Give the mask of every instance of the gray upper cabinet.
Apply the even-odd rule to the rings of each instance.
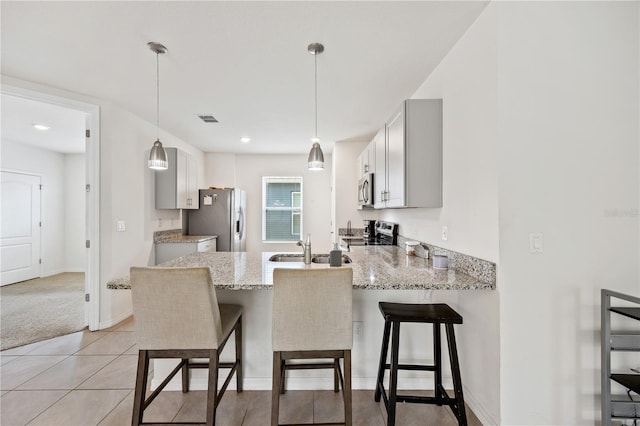
[[[431,207],[442,207],[442,99],[411,99],[405,101],[385,125],[385,138],[376,137],[375,174],[374,178],[375,196],[374,208]]]
[[[199,203],[197,173],[197,162],[195,158],[185,152],[175,148],[165,148],[167,153],[168,161],[168,169],[163,171],[155,171],[155,205],[156,209],[199,209]]]

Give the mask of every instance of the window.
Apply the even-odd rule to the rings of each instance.
[[[299,241],[303,233],[302,225],[303,221],[303,212],[302,177],[263,177],[262,237],[263,241],[274,242]]]

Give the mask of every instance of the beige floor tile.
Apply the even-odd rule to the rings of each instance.
[[[61,391],[11,391],[4,395],[0,399],[0,424],[7,426],[18,426],[25,425],[64,396],[68,391],[65,390]]]
[[[137,344],[133,344],[128,350],[124,352],[124,354],[129,355],[135,355],[137,356],[139,352],[139,349]]]
[[[374,400],[374,391],[362,390],[357,390],[352,392],[353,422],[354,426],[382,426],[386,423],[383,419],[383,413],[378,404]]]
[[[280,408],[279,423],[290,424],[313,423],[313,407],[314,391],[287,391],[286,393],[280,396]]]
[[[24,390],[65,389],[73,389],[79,385],[117,357],[113,356],[74,356],[68,357],[53,368],[48,369],[20,386],[19,389]],[[38,357],[24,357],[27,358],[40,358]]]
[[[86,330],[62,336],[50,339],[41,343],[44,343],[28,353],[28,355],[70,355],[75,353],[90,344],[104,337],[106,333],[99,331],[93,332]]]
[[[313,412],[313,423],[335,423],[344,422],[344,409],[343,392],[335,392],[331,390],[325,390],[321,391],[314,391]]]
[[[117,324],[113,327],[113,331],[122,331],[135,332],[135,321],[132,315],[126,319]]]
[[[110,413],[127,395],[131,391],[123,390],[73,390],[56,403],[39,415],[29,426],[85,426],[96,425]]]
[[[130,425],[132,418],[134,394],[132,390],[99,424],[99,426],[117,426]]]
[[[59,363],[66,359],[67,355],[60,355],[56,356],[22,356],[21,359],[15,360],[3,366],[0,372],[0,387],[4,390],[11,390],[26,382],[54,365]]]
[[[20,357],[18,356],[9,356],[1,355],[0,353],[0,365],[3,365],[18,358]]]
[[[114,331],[112,332],[106,333],[104,337],[88,345],[81,350],[77,352],[77,355],[119,355],[125,352],[135,344],[135,333]]]
[[[45,341],[35,342],[30,344],[9,349],[0,352],[0,354],[5,355],[24,355],[45,344],[50,340],[43,340]]]
[[[171,422],[179,411],[184,402],[184,397],[182,391],[163,391],[147,408],[144,413],[143,422]]]
[[[78,388],[81,389],[134,389],[136,376],[137,364],[137,356],[133,355],[121,355],[83,382]]]
[[[244,391],[243,394],[251,396],[242,426],[262,426],[270,424],[271,408],[271,391]]]

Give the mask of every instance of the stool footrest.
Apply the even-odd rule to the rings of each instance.
[[[436,371],[436,367],[433,365],[424,365],[404,364],[398,364],[397,369],[400,370],[426,371]],[[385,364],[384,368],[386,369],[390,369],[390,364]]]

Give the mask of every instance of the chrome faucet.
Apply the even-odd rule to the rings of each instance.
[[[304,261],[305,265],[310,265],[311,263],[311,247],[310,234],[307,235],[306,243],[301,240],[297,241],[297,245],[303,247]]]

